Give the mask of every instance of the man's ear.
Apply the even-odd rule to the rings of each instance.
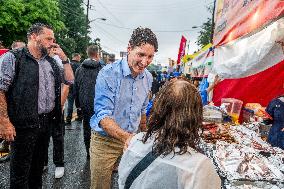
[[[37,36],[34,32],[31,36],[30,34],[30,39],[34,41],[37,39]]]
[[[128,55],[132,49],[133,48],[129,45],[131,44],[128,44],[127,51]]]
[[[37,36],[36,34],[32,34],[31,37],[33,40],[36,40]]]
[[[96,53],[98,54],[95,54],[95,59],[100,59],[101,58],[100,54]]]

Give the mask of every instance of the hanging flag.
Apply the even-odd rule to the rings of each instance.
[[[183,35],[180,42],[179,53],[178,51],[177,65],[180,65],[181,59],[185,54],[186,43],[187,41],[185,37]]]
[[[212,47],[212,43],[210,47],[210,45],[206,45],[210,48],[205,49],[198,54],[197,56],[192,59],[190,63],[191,63],[191,76],[194,77],[207,77],[212,68],[212,67],[214,52]]]
[[[258,102],[265,107],[271,99],[279,95],[284,93],[283,82],[284,84],[284,52],[279,42],[284,41],[284,1],[274,0],[257,0],[259,1],[243,0],[239,1],[233,0],[217,0],[215,15],[215,26],[213,42],[215,47],[214,52],[214,58],[213,71],[221,77],[226,78],[215,87],[213,99],[216,105],[220,105],[221,98],[231,97],[241,99],[244,103],[251,102]]]
[[[0,56],[6,52],[10,50],[8,49],[0,49]]]

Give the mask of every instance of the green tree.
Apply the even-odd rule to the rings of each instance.
[[[199,35],[197,39],[197,45],[201,47],[201,48],[205,46],[206,45],[211,42],[212,25],[212,19],[211,17],[206,19],[208,20],[202,24],[200,28],[202,29],[199,31]],[[208,6],[207,9],[212,15],[213,12],[213,6]]]
[[[199,35],[197,41],[197,45],[201,47],[201,48],[205,46],[206,45],[211,42],[211,38],[212,24],[212,20],[213,19],[209,18],[208,17],[206,22],[202,24],[201,29],[199,32]]]
[[[90,37],[88,37],[88,34],[89,22],[87,26],[86,16],[84,13],[84,9],[82,6],[83,1],[81,0],[59,0],[59,4],[61,11],[61,18],[63,21],[66,27],[66,29],[61,31],[58,35],[58,41],[61,46],[66,53],[70,56],[72,53],[76,52],[81,54],[86,57],[86,50],[87,46],[90,42]]]
[[[3,43],[7,48],[11,45],[13,41],[18,40],[26,41],[26,34],[27,30],[33,23],[37,22],[41,22],[49,24],[53,26],[56,32],[64,29],[65,27],[59,16],[60,14],[60,10],[58,4],[58,0],[40,0],[42,1],[34,0],[0,0],[0,41],[3,41]]]
[[[152,64],[150,64],[147,68],[147,70],[151,72],[152,71],[158,71],[159,70],[159,66]]]

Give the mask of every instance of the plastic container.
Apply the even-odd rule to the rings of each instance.
[[[233,98],[222,98],[221,101],[221,106],[225,107],[225,109],[227,110],[228,116],[229,114],[232,118],[232,120],[234,123],[238,123],[239,118],[242,107],[243,101]]]
[[[243,108],[242,110],[243,116],[243,122],[248,123],[256,121],[254,117],[254,111],[250,109],[246,108]]]
[[[222,113],[218,107],[210,105],[205,105],[203,108],[203,121],[205,122],[222,123],[223,118]]]

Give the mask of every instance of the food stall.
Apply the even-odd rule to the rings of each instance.
[[[241,113],[245,114],[245,111],[241,111],[242,106],[238,106],[240,101],[236,99],[223,99],[223,104],[219,107],[208,105],[204,107],[204,121],[201,135],[202,137],[200,145],[200,150],[212,160],[219,175],[222,180],[222,187],[225,189],[256,189],[265,188],[279,189],[284,188],[284,150],[272,146],[266,142],[267,133],[263,132],[263,130],[267,131],[270,125],[265,125],[266,114],[258,113],[259,109],[259,106],[254,104],[245,105],[248,110],[255,111],[247,121],[239,124],[239,116]],[[257,111],[253,109],[257,107]]]

